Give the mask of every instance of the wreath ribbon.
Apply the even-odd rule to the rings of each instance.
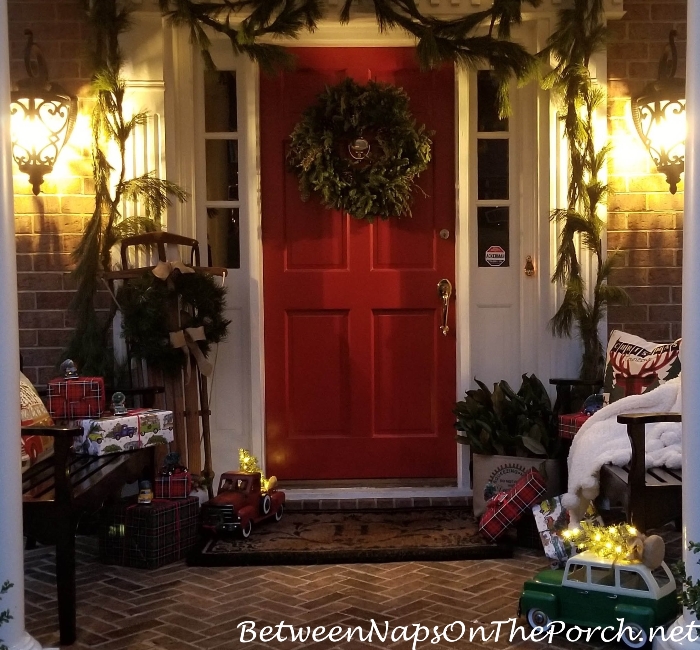
[[[173,271],[177,270],[184,274],[195,273],[195,271],[192,267],[186,266],[183,262],[178,260],[173,262],[159,261],[156,266],[152,269],[152,273],[161,280],[166,280]]]
[[[189,356],[191,353],[201,373],[209,378],[213,373],[213,366],[207,359],[197,344],[197,341],[202,341],[206,339],[203,325],[198,327],[191,327],[176,331],[169,334],[171,345],[175,348],[181,348],[186,358],[185,370],[186,368],[186,383],[189,383],[190,377],[190,371]]]

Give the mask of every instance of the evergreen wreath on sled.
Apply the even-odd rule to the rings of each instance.
[[[122,335],[129,344],[131,353],[135,358],[145,360],[151,368],[162,370],[167,375],[175,374],[182,369],[188,356],[171,344],[168,323],[168,311],[174,300],[179,304],[182,329],[204,327],[205,340],[195,342],[206,357],[212,345],[225,339],[230,321],[223,317],[225,302],[225,289],[217,285],[213,277],[202,273],[173,273],[167,281],[157,279],[150,270],[142,276],[126,283],[118,291],[117,298],[122,315]]]
[[[355,218],[372,222],[375,217],[385,218],[411,216],[410,206],[418,175],[426,169],[431,157],[431,138],[424,126],[417,127],[409,109],[409,98],[402,89],[389,84],[371,81],[363,86],[348,78],[338,84],[327,87],[315,104],[307,109],[291,134],[291,143],[287,158],[290,168],[298,177],[302,199],[306,201],[313,192],[318,194],[324,207],[345,211]]]

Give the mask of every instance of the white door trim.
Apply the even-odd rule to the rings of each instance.
[[[235,67],[239,82],[239,137],[242,269],[246,255],[250,325],[248,338],[250,382],[250,450],[265,464],[265,379],[261,215],[259,88],[259,66],[240,56],[236,61]],[[456,204],[456,262],[455,279],[459,297],[457,308],[457,400],[472,381],[472,361],[470,357],[471,332],[468,318],[469,292],[469,271],[472,254],[469,231],[469,187],[467,170],[470,165],[469,128],[469,74],[458,69],[455,74]],[[548,91],[532,90],[537,104],[528,110],[528,129],[531,124],[537,131],[536,164],[528,175],[536,186],[529,202],[538,212],[547,215],[551,206],[556,204],[567,175],[564,152],[557,136],[556,112]],[[543,330],[555,303],[555,289],[548,281],[555,248],[556,233],[545,215],[540,217],[537,229],[529,235],[528,247],[536,255],[538,246],[541,252],[537,278],[528,285],[528,293],[539,301],[538,313],[529,312],[530,328],[540,327],[539,349],[530,361],[533,369],[545,382],[553,368],[561,373],[564,357],[572,357],[570,346],[554,344]],[[293,47],[323,46],[366,47],[411,46],[414,40],[400,34],[378,34],[375,22],[371,21],[354,21],[340,28],[335,21],[323,21],[317,31],[294,42]],[[174,86],[184,89],[184,80],[193,78],[191,67],[198,55],[182,35],[170,41],[174,49],[172,75],[177,81]],[[530,47],[540,47],[554,26],[550,16],[544,15],[523,25],[522,35]],[[471,495],[468,447],[455,444],[458,461],[457,493]],[[180,149],[179,157],[195,150],[191,125],[175,118],[181,140],[190,139],[191,146]],[[521,265],[520,242],[513,242],[513,264]],[[214,39],[214,49],[221,51],[230,47],[227,41]],[[198,223],[197,235],[201,241],[205,236]],[[187,224],[179,223],[179,230],[188,231]],[[410,495],[422,495],[425,491],[416,489]],[[189,59],[189,67],[178,63]],[[190,229],[197,219],[192,214]]]

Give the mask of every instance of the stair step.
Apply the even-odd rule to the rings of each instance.
[[[390,497],[352,498],[310,498],[306,495],[295,495],[292,490],[292,494],[287,493],[286,510],[291,511],[325,511],[380,510],[407,509],[416,508],[472,508],[472,496]]]

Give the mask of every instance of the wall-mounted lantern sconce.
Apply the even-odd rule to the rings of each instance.
[[[658,79],[645,87],[640,96],[632,100],[632,117],[638,133],[656,165],[659,172],[665,174],[672,194],[676,193],[677,185],[684,170],[686,126],[685,103],[685,79],[676,79],[677,55],[675,40],[677,33],[674,29],[669,36],[670,61],[668,51],[663,54],[659,63]]]
[[[41,51],[34,42],[32,32],[26,29],[27,42],[24,58],[28,77],[17,82],[18,90],[11,92],[11,133],[12,155],[20,170],[28,175],[35,196],[39,194],[44,175],[51,172],[61,150],[70,136],[77,114],[77,98],[70,95],[59,85],[48,81],[48,73],[46,63]]]

